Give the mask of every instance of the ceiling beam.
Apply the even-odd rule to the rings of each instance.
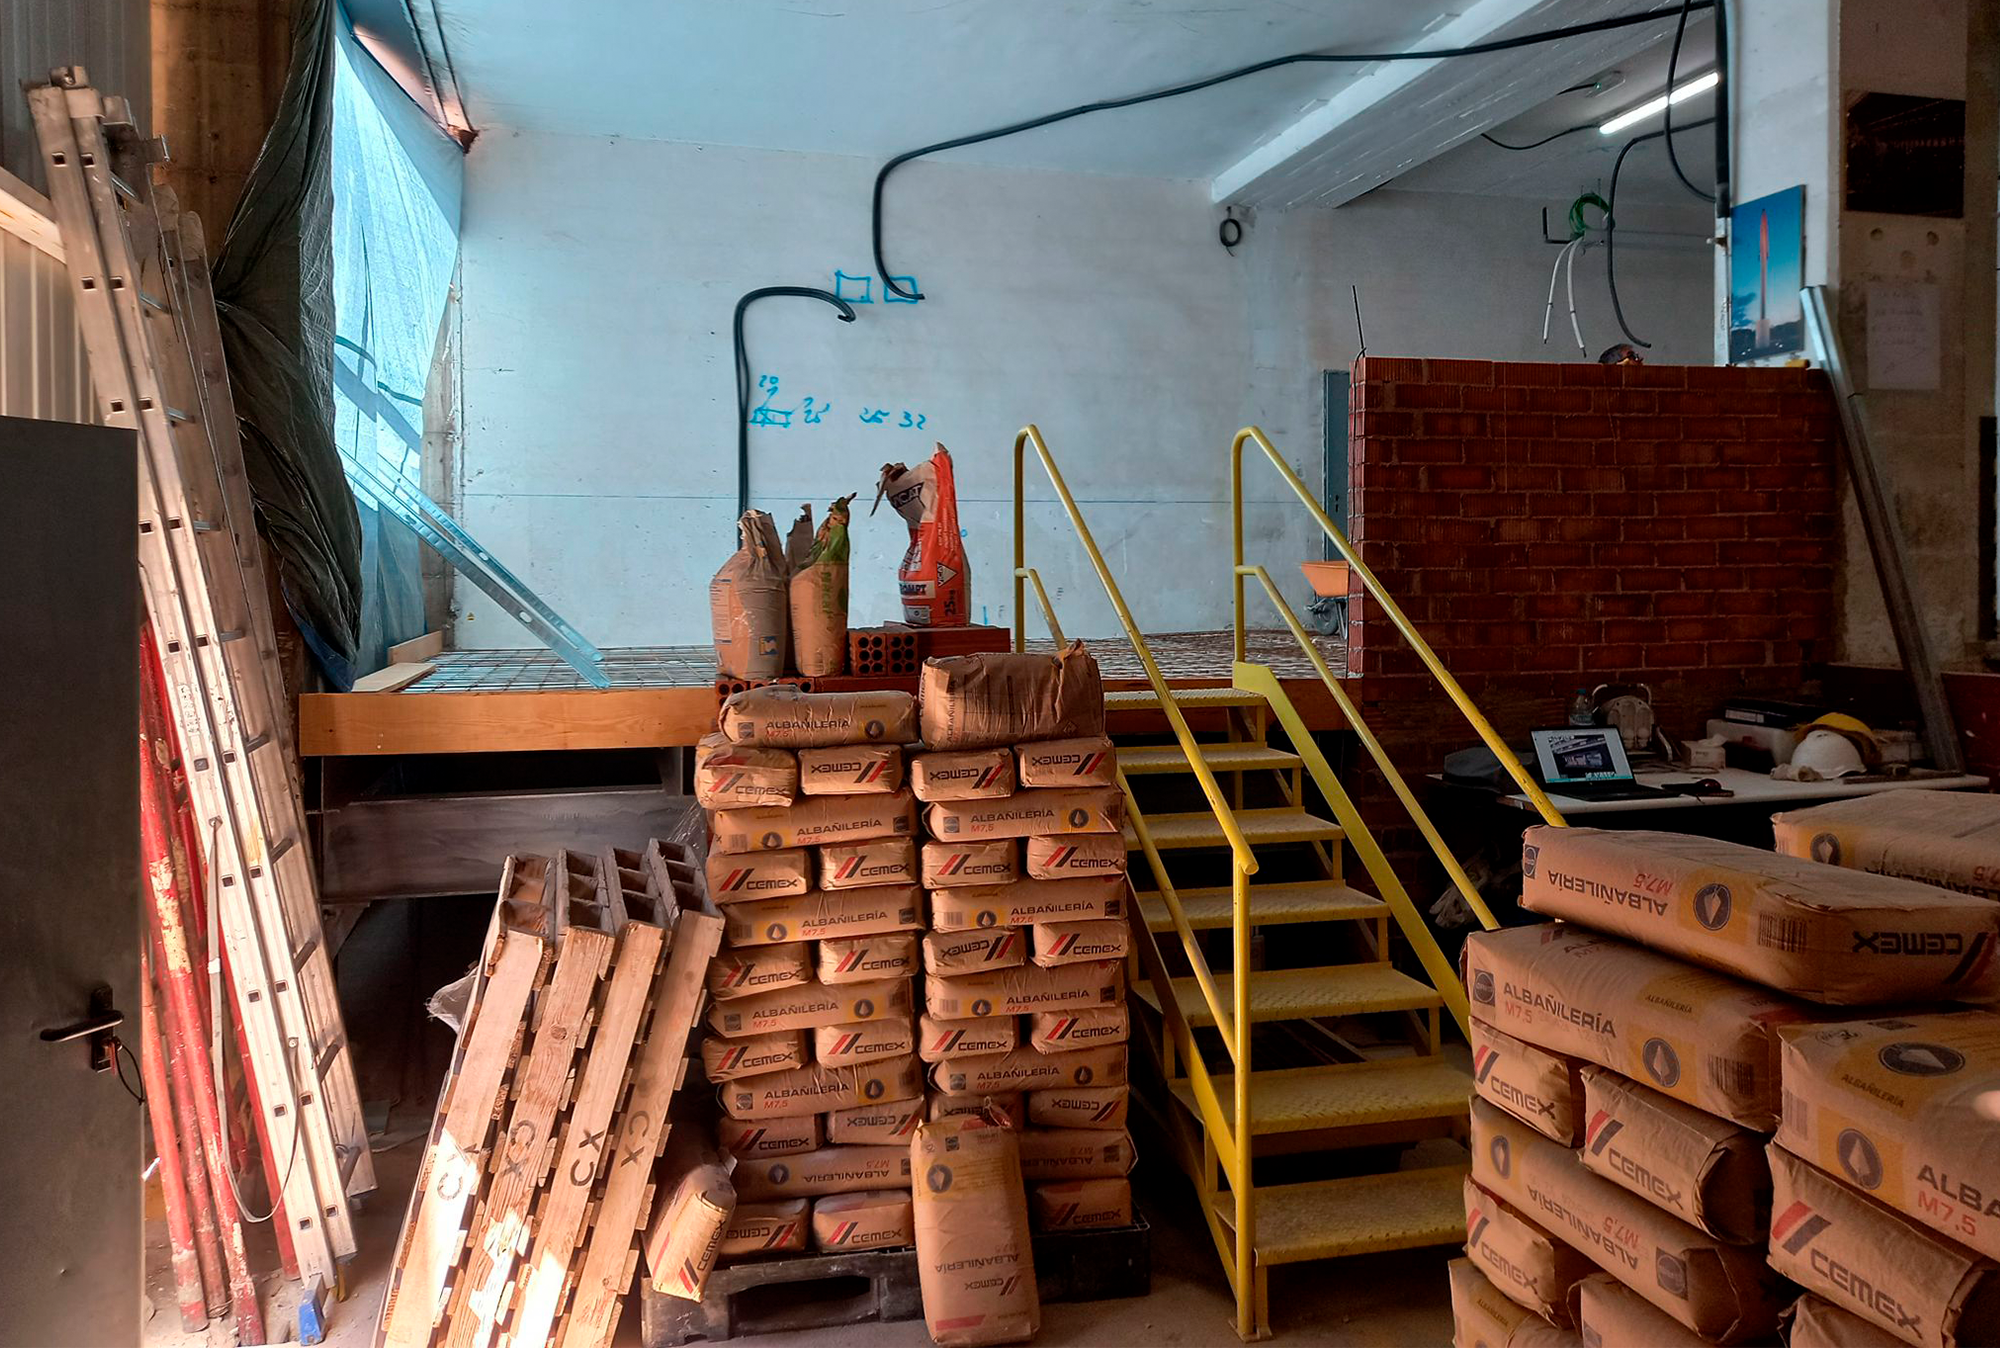
[[[1278,208],[1341,205],[1551,98],[1556,92],[1673,35],[1671,19],[1477,56],[1381,63],[1213,178],[1210,192],[1215,203]],[[1478,0],[1411,46],[1412,51],[1465,46],[1662,7],[1656,0]]]

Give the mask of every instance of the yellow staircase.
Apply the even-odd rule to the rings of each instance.
[[[1266,572],[1243,561],[1242,450],[1252,444],[1264,453],[1483,740],[1514,770],[1516,761],[1260,430],[1246,428],[1231,445],[1235,527],[1235,660],[1231,688],[1172,689],[1162,675],[1038,429],[1029,425],[1015,440],[1015,646],[1022,648],[1029,586],[1054,637],[1064,637],[1038,573],[1025,559],[1025,451],[1034,449],[1147,674],[1148,689],[1107,694],[1128,808],[1127,843],[1137,895],[1134,1053],[1149,1052],[1165,1087],[1164,1121],[1193,1179],[1237,1302],[1236,1331],[1246,1340],[1270,1336],[1268,1269],[1277,1265],[1462,1241],[1464,1152],[1449,1142],[1425,1146],[1429,1161],[1413,1161],[1412,1143],[1463,1138],[1471,1080],[1441,1049],[1441,1014],[1448,1011],[1463,1031],[1467,1016],[1464,988],[1272,670],[1244,660],[1245,585],[1255,579],[1314,665],[1345,721],[1485,926],[1496,925],[1472,885]],[[1304,1164],[1342,1173],[1287,1183],[1266,1183],[1272,1165],[1296,1173]],[[1548,822],[1563,823],[1533,780],[1516,770],[1516,780]],[[1157,725],[1161,716],[1171,734],[1144,742],[1116,733],[1123,724]],[[1368,890],[1348,885],[1343,869],[1350,855],[1366,874]],[[1187,713],[1224,729],[1197,739]],[[1206,882],[1178,887],[1175,874]]]

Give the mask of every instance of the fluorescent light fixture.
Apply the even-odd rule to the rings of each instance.
[[[1670,94],[1664,93],[1603,123],[1599,128],[1601,134],[1610,135],[1664,111],[1671,104],[1678,104],[1689,98],[1716,87],[1719,82],[1719,71],[1712,70],[1693,78],[1673,89]]]

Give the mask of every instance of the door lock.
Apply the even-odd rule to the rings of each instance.
[[[108,985],[100,985],[91,990],[87,1018],[68,1025],[42,1030],[39,1036],[42,1041],[53,1044],[85,1039],[90,1053],[90,1064],[93,1071],[104,1072],[114,1070],[117,1041],[114,1031],[126,1020],[124,1014],[115,1009],[112,991]]]

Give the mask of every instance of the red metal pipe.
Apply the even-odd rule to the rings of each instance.
[[[142,976],[140,1071],[160,1177],[171,1249],[172,1268],[183,1328],[189,1331],[202,1331],[208,1324],[202,1267],[195,1243],[186,1182],[165,1072],[158,1044],[152,980],[148,969]]]
[[[165,1017],[160,1012],[156,995],[156,1013],[161,1037],[167,1040],[163,1063],[169,1084],[167,1098],[177,1132],[186,1192],[190,1200],[197,1254],[203,1278],[205,1301],[211,1319],[226,1314],[229,1304],[229,1286],[218,1221],[203,1156],[201,1135],[193,1104],[194,1090],[184,1054],[165,1032]],[[163,966],[162,947],[155,932],[150,944],[149,973]]]

